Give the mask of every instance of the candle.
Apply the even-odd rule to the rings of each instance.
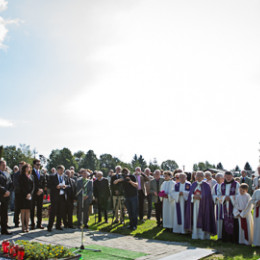
[[[24,248],[23,247],[19,247],[17,257],[18,260],[23,260],[24,258],[24,253],[25,255]]]
[[[3,253],[6,254],[9,252],[9,246],[10,242],[8,240],[4,240],[2,243],[2,245]]]

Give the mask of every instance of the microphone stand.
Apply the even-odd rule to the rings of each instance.
[[[75,251],[73,252],[76,252],[82,250],[87,250],[95,252],[101,252],[101,250],[97,249],[85,248],[83,243],[84,237],[84,223],[83,225],[84,219],[84,190],[85,186],[84,185],[76,195],[80,194],[81,192],[82,203],[81,208],[82,206],[81,211],[81,222],[82,220],[81,227],[81,246]]]

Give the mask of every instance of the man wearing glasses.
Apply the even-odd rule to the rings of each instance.
[[[46,186],[46,180],[45,175],[41,173],[40,168],[41,167],[40,160],[36,159],[33,162],[33,167],[32,174],[34,181],[34,185],[35,187],[32,198],[31,218],[31,229],[35,229],[35,223],[34,218],[35,212],[35,208],[37,208],[37,228],[41,229],[45,229],[42,225],[42,217],[43,197],[43,192]]]

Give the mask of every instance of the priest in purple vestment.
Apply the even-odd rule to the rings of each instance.
[[[196,173],[196,181],[191,186],[188,198],[185,219],[185,229],[192,232],[192,239],[210,239],[210,235],[216,235],[216,225],[214,213],[214,204],[212,199],[211,190],[210,186],[204,181],[204,174],[201,170]]]

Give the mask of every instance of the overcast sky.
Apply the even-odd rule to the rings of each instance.
[[[97,154],[109,153],[129,162],[135,153],[142,154],[147,161],[157,158],[158,162],[169,159],[176,160],[179,166],[186,165],[186,170],[191,170],[193,163],[207,160],[212,163],[222,162],[225,168],[243,167],[247,160],[255,169],[259,161],[260,121],[260,1],[233,0],[204,1],[184,0],[54,0],[14,0],[10,1],[0,0],[0,81],[1,97],[0,120],[0,143],[7,145],[29,144],[41,154],[48,156],[52,149],[67,147],[73,151],[93,149]]]

